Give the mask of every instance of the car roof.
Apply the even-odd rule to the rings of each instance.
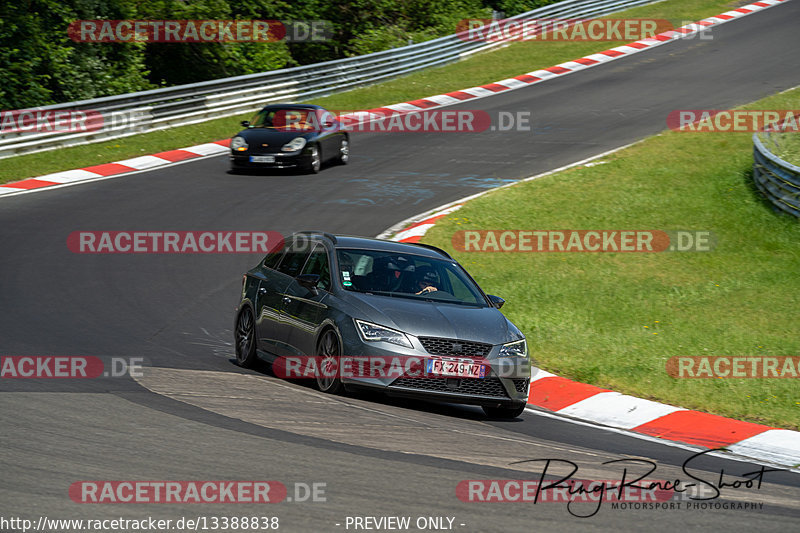
[[[309,110],[313,109],[316,110],[325,110],[321,106],[308,104],[282,104],[278,103],[276,104],[270,104],[265,106],[262,110],[279,109],[286,109]]]
[[[352,248],[414,254],[434,258],[452,259],[448,253],[436,247],[419,243],[404,243],[379,239],[348,235],[333,235],[328,233],[311,231],[293,233],[292,237],[299,235],[306,235],[315,240],[322,241],[326,240],[332,244],[334,248],[339,249]]]

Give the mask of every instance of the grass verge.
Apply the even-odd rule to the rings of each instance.
[[[759,134],[764,146],[775,155],[787,162],[796,166],[800,166],[800,134],[793,132],[786,132],[784,133],[773,133],[769,135]]]
[[[313,102],[331,109],[368,109],[489,83],[574,59],[620,45],[625,42],[520,42],[492,52],[478,55],[462,62],[413,74],[396,80],[318,99]],[[0,159],[0,184],[29,177],[120,160],[227,138],[237,132],[239,121],[251,118],[250,114],[213,120],[197,125],[185,126],[98,143]],[[676,26],[718,14],[749,2],[745,0],[664,0],[664,1],[614,14],[611,18],[657,18],[668,19]]]
[[[564,377],[679,406],[790,429],[800,429],[800,379],[673,379],[665,371],[666,360],[673,356],[719,355],[732,356],[799,356],[800,338],[797,334],[796,313],[800,306],[800,222],[789,216],[776,214],[757,196],[752,185],[752,142],[750,133],[665,133],[603,158],[603,164],[575,168],[483,195],[437,223],[423,241],[452,250],[451,238],[455,231],[471,229],[684,229],[713,231],[719,243],[713,252],[631,253],[453,253],[488,292],[508,299],[504,313],[527,334],[531,353],[541,367]],[[747,105],[752,109],[794,109],[800,101],[800,88]]]

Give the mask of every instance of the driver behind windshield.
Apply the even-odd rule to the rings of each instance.
[[[438,291],[437,285],[438,283],[438,277],[431,267],[420,267],[417,271],[417,288],[420,290],[414,294],[418,295]]]

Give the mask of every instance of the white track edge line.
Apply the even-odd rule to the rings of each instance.
[[[623,429],[603,425],[555,413],[533,408],[528,404],[524,411],[541,416],[596,429],[609,431],[615,433],[634,438],[694,452],[699,452],[708,449],[674,441],[659,438]],[[722,452],[711,452],[706,455],[747,463],[754,463],[766,466],[776,466],[793,473],[800,473],[800,468],[748,456]]]

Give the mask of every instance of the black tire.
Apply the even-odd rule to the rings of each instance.
[[[349,149],[349,138],[343,138],[340,143],[339,154],[336,160],[338,164],[342,165],[346,165],[349,161],[350,154]]]
[[[308,173],[316,174],[320,172],[322,161],[322,156],[320,148],[316,145],[312,145],[310,149],[310,157],[308,162],[306,163],[305,170]]]
[[[247,368],[252,368],[255,364],[257,360],[256,349],[254,323],[254,317],[250,306],[245,306],[240,313],[237,319],[235,334],[235,347],[237,364],[242,367]]]
[[[501,407],[483,406],[482,408],[487,416],[490,418],[501,419],[511,419],[516,418],[524,412],[526,405],[522,405],[517,407]]]
[[[323,333],[318,342],[317,347],[317,355],[320,368],[319,369],[316,377],[317,385],[320,391],[331,394],[339,394],[343,389],[343,385],[339,376],[338,368],[340,355],[341,356],[338,337],[334,331],[330,329]],[[323,367],[328,364],[333,365],[324,368]]]

